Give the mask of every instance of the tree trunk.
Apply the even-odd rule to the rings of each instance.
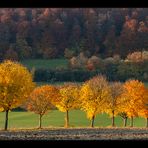
[[[114,118],[114,109],[112,112],[112,127],[116,126],[115,125]]]
[[[66,111],[66,115],[65,122],[65,126],[66,128],[69,127],[69,113],[70,112]]]
[[[146,126],[148,129],[148,118],[146,118]]]
[[[130,127],[133,127],[133,116],[131,116],[131,122]]]
[[[5,121],[5,126],[4,130],[7,130],[8,126],[8,116],[9,110],[6,110]]]
[[[142,62],[143,54],[142,55],[143,52],[142,47],[141,49],[141,60]]]
[[[91,122],[91,126],[93,129],[94,125],[94,122],[95,116],[93,116]]]
[[[39,127],[41,130],[42,126],[42,116],[43,115],[39,114]]]
[[[124,127],[126,127],[127,123],[127,117],[125,117],[124,119],[123,117],[124,123]]]

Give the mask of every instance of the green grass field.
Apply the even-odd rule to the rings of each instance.
[[[52,83],[46,82],[36,82],[37,86],[48,85],[56,85],[54,86],[59,85],[63,85],[64,83],[68,83],[66,82],[56,82]],[[76,82],[77,84],[81,84],[81,82]]]
[[[148,82],[144,84],[146,85],[144,86],[148,87]]]
[[[18,128],[34,128],[38,127],[38,115],[35,114],[30,112],[10,112],[9,115],[9,125],[8,127],[13,129]],[[62,68],[67,68],[68,64],[68,60],[64,59],[60,59],[42,60],[39,59],[35,60],[25,60],[21,62],[30,69],[34,67],[35,68],[48,68],[52,69],[59,68],[64,67]],[[64,125],[64,113],[63,113],[56,110],[49,112],[48,114],[43,117],[43,127],[63,127]],[[86,116],[84,112],[77,110],[75,110],[70,112],[70,123],[71,127],[87,127],[90,125],[90,121],[86,118]],[[109,116],[105,114],[101,114],[96,117],[95,124],[96,127],[107,127],[111,126],[111,118],[109,118]],[[134,126],[137,127],[145,127],[145,119],[143,118],[135,118],[134,121]],[[5,113],[1,112],[0,115],[0,128],[2,129],[4,125],[4,123]],[[122,119],[121,117],[117,117],[116,116],[115,121],[117,127],[122,127],[123,123],[122,124]],[[43,82],[38,82],[37,85],[42,85],[49,84],[51,83]],[[56,83],[52,83],[55,85],[61,85],[65,82],[58,82]],[[146,83],[145,84],[148,88],[148,83]],[[129,124],[129,119],[128,121],[128,126]]]
[[[62,85],[66,82],[56,82],[52,83],[46,82],[36,82],[37,86],[48,85]]]
[[[66,59],[52,59],[48,60],[44,59],[45,60],[41,59],[33,59],[33,60],[31,59],[29,60],[25,60],[21,61],[21,63],[30,69],[33,68],[37,68],[35,69],[41,68],[50,69],[63,68],[67,68],[68,64],[68,60]]]
[[[31,112],[10,112],[9,115],[9,121],[8,128],[14,129],[21,128],[25,129],[26,128],[37,128],[38,126],[38,115],[35,114]],[[49,112],[47,115],[43,116],[43,127],[63,127],[64,125],[64,123],[65,113],[61,112],[57,111],[59,110],[56,110]],[[86,114],[82,111],[78,110],[72,110],[74,111],[70,111],[69,116],[70,114],[70,126],[73,127],[89,127],[90,123],[90,121],[86,118]],[[98,114],[95,120],[95,127],[110,127],[111,125],[111,119],[108,115],[104,114],[100,114],[99,116]],[[145,119],[143,118],[135,118],[134,121],[134,126],[137,127],[145,127]],[[115,123],[117,127],[122,127],[123,125],[122,118],[120,117],[116,117],[115,119]],[[6,113],[2,112],[0,114],[0,128],[2,129],[4,126],[4,122],[5,114]],[[128,119],[128,127],[130,121]]]
[[[46,85],[50,84],[55,85],[63,85],[65,83],[63,82],[57,82],[53,83],[45,82],[36,82],[37,86]],[[148,83],[144,83],[146,87],[148,87]],[[79,81],[79,83],[80,83],[80,82]]]

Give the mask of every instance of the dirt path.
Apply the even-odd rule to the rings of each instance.
[[[135,140],[148,140],[148,129],[144,128],[92,128],[71,128],[67,129],[61,128],[55,128],[51,129],[33,130],[21,130],[13,131],[15,130],[7,131],[0,131],[0,140],[128,140],[126,139]]]

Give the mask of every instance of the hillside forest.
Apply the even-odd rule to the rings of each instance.
[[[148,8],[1,8],[0,11],[0,60],[9,59],[13,60],[34,59],[38,58],[45,59],[71,57],[79,55],[82,52],[89,57],[94,55],[103,58],[111,57],[116,54],[120,55],[121,58],[125,58],[128,54],[137,51],[148,51],[148,43],[147,39],[148,33]]]

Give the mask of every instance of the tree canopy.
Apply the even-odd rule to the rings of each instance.
[[[2,8],[0,11],[0,56],[1,60],[5,59],[20,60],[28,58],[42,58],[46,59],[58,57],[63,57],[65,53],[66,58],[73,55],[77,55],[81,52],[85,52],[89,55],[100,55],[103,57],[109,57],[118,54],[122,57],[126,57],[130,53],[139,49],[143,49],[147,50],[148,44],[147,40],[148,30],[148,23],[147,19],[148,9],[146,8],[67,8],[69,9],[61,8]]]
[[[35,85],[34,81],[33,83],[32,75],[27,69],[27,68],[20,64],[16,62],[8,61],[4,61],[4,62],[0,64],[0,108],[2,108],[4,112],[5,110],[6,112],[6,118],[8,119],[8,111],[19,106],[25,102],[33,89],[34,89]],[[6,119],[5,129],[7,129],[7,121]]]

